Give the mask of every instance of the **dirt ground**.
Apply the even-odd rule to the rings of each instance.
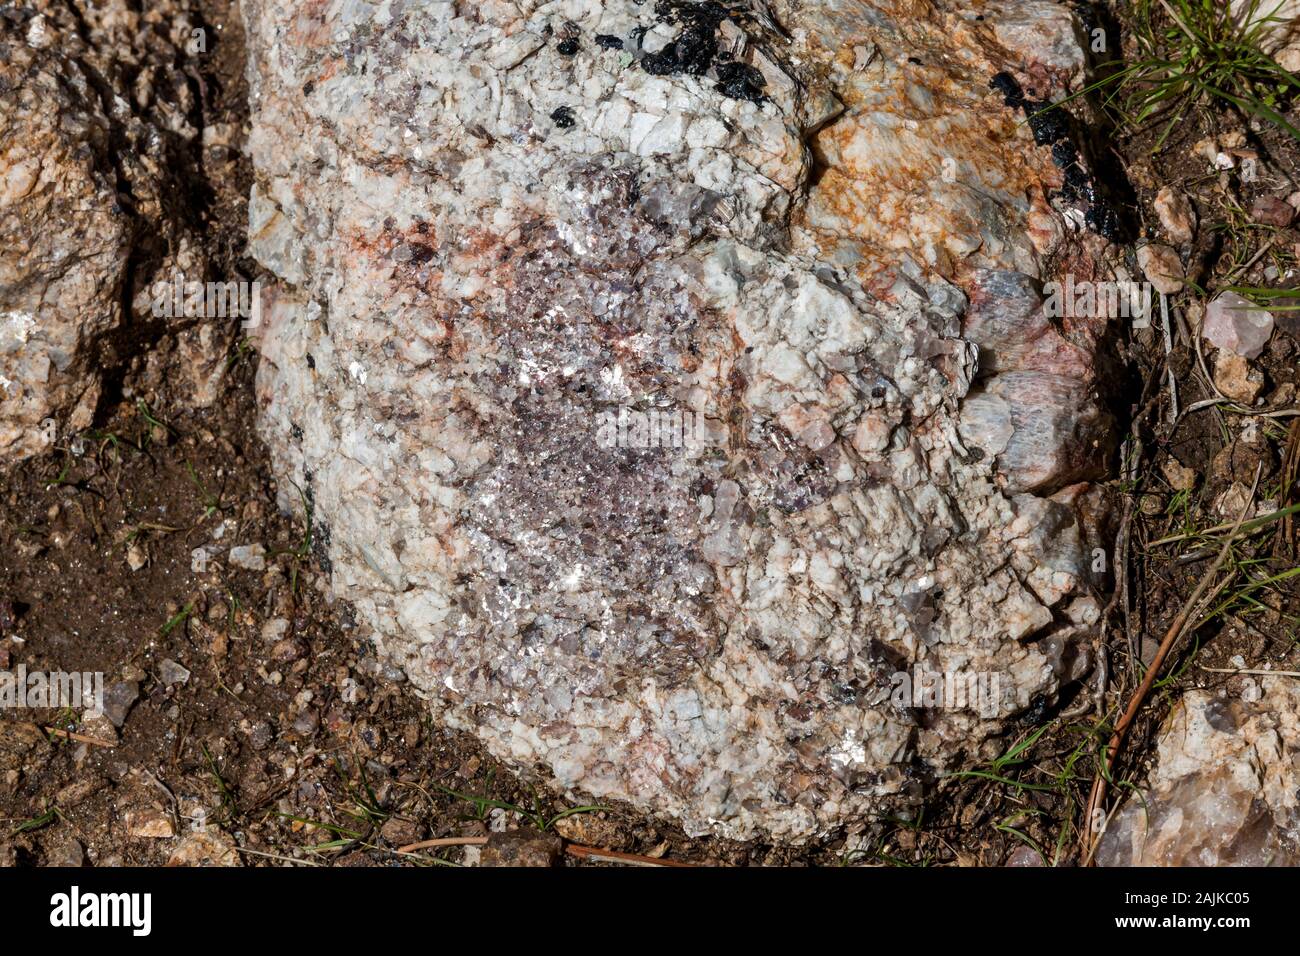
[[[17,863],[162,864],[180,852],[220,857],[237,853],[247,865],[289,860],[313,864],[427,864],[460,859],[462,848],[398,855],[397,848],[432,838],[479,835],[553,816],[568,807],[552,794],[533,791],[494,763],[471,740],[432,727],[427,710],[395,673],[386,673],[342,606],[324,596],[320,546],[306,533],[305,514],[281,515],[274,505],[276,486],[253,428],[251,361],[236,359],[228,400],[213,410],[171,416],[163,406],[120,403],[93,436],[51,459],[29,462],[8,480],[0,510],[5,559],[0,562],[0,614],[11,637],[0,649],[0,666],[38,671],[103,670],[109,699],[131,699],[122,727],[53,711],[23,711],[34,723],[0,722],[0,855]],[[723,862],[782,861],[767,849],[691,840],[625,815],[603,811],[560,820],[557,829],[601,848]],[[266,568],[258,571],[228,565],[225,546],[263,544]],[[222,557],[195,564],[194,550],[220,541]],[[94,743],[65,738],[41,728],[72,729]]]
[[[1119,416],[1131,425],[1114,479],[1116,588],[1104,640],[1108,671],[1101,699],[1064,700],[1055,712],[1032,712],[1006,736],[1007,759],[947,779],[923,814],[912,820],[865,821],[862,832],[798,850],[693,838],[618,808],[577,811],[562,798],[502,769],[469,738],[434,727],[423,704],[398,674],[387,673],[343,606],[327,596],[324,550],[310,532],[310,501],[289,516],[276,509],[278,487],[253,426],[253,354],[234,341],[223,400],[197,411],[168,383],[168,342],[129,370],[101,406],[95,429],[20,467],[0,484],[0,669],[103,671],[119,722],[54,711],[0,714],[0,864],[97,866],[205,862],[251,865],[454,865],[474,861],[478,846],[401,847],[539,825],[579,844],[669,860],[738,865],[1066,865],[1078,862],[1079,827],[1101,747],[1161,637],[1214,557],[1204,530],[1225,521],[1223,496],[1236,482],[1279,509],[1297,501],[1300,419],[1276,412],[1296,408],[1300,343],[1279,332],[1258,364],[1265,377],[1259,405],[1246,415],[1221,404],[1187,411],[1211,395],[1193,342],[1202,294],[1195,289],[1172,298],[1169,354],[1161,327],[1134,330],[1117,349]],[[1300,150],[1293,139],[1225,113],[1198,111],[1156,155],[1151,136],[1092,126],[1136,201],[1126,210],[1140,236],[1157,237],[1152,200],[1167,185],[1189,196],[1199,216],[1190,277],[1200,289],[1294,284],[1300,232],[1251,220],[1256,199],[1300,191]],[[1216,613],[1177,650],[1128,741],[1116,773],[1140,785],[1160,722],[1184,688],[1240,684],[1243,678],[1210,669],[1300,669],[1295,643],[1300,602],[1296,579],[1262,585],[1258,581],[1296,567],[1295,526],[1281,521],[1233,549],[1241,572]],[[235,274],[256,274],[241,254],[249,176],[244,158],[195,157],[212,254]],[[222,0],[203,7],[221,39],[208,63],[205,122],[245,122],[238,22]],[[1213,137],[1255,160],[1258,175],[1207,174],[1196,145]],[[266,551],[260,571],[229,564],[228,547],[261,544]],[[1166,367],[1173,368],[1180,414],[1175,416]]]

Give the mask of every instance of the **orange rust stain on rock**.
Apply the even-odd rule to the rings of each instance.
[[[325,47],[331,40],[331,31],[327,18],[330,4],[329,0],[306,0],[299,7],[289,27],[288,40],[295,45],[316,48]]]
[[[955,262],[979,250],[990,227],[1010,238],[1028,232],[1030,211],[1050,212],[1043,197],[1054,171],[1027,139],[1005,137],[1006,130],[982,130],[963,125],[946,125],[938,130],[899,128],[893,135],[874,126],[872,116],[860,123],[849,117],[823,132],[816,143],[826,168],[803,211],[803,225],[826,238],[858,241],[868,252],[914,251],[918,259],[951,278]],[[1030,241],[1041,249],[1051,238],[1042,228]],[[990,193],[1003,197],[1001,202],[989,203]],[[989,222],[990,213],[1003,221]]]
[[[1026,125],[987,87],[990,77],[1008,67],[1006,51],[997,44],[988,25],[945,13],[928,0],[867,3],[897,23],[908,22],[905,60],[897,36],[872,28],[870,19],[851,7],[823,14],[823,27],[810,38],[839,77],[836,92],[848,110],[813,138],[812,148],[822,171],[797,222],[815,236],[822,251],[860,252],[859,276],[869,285],[885,264],[905,251],[934,272],[956,281],[966,260],[981,252],[993,265],[1026,251],[1047,252],[1060,237],[1057,218],[1045,194],[1060,185],[1060,173],[1051,163],[1050,150],[1036,146]],[[864,49],[876,48],[866,68],[853,70]]]

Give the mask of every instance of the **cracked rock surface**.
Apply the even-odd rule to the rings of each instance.
[[[1040,284],[1067,270],[1088,278],[1105,242],[1081,229],[1086,211],[1060,193],[1065,173],[989,81],[1007,70],[1040,101],[1078,81],[1084,61],[1070,7],[1051,2],[864,0],[736,5],[645,1],[251,0],[243,6],[250,48],[253,255],[281,280],[265,301],[258,380],[261,425],[279,469],[309,498],[334,585],[447,725],[475,732],[498,756],[595,800],[621,800],[679,821],[690,832],[800,840],[918,800],[936,774],[968,760],[1013,717],[1058,702],[1089,674],[1088,646],[1099,611],[1095,529],[1104,504],[1087,482],[1103,472],[1112,426],[1096,388],[1099,321],[1046,318]],[[897,676],[916,671],[993,676],[988,707],[932,706],[896,695]]]
[[[106,387],[129,359],[171,332],[188,359],[180,365],[182,377],[191,377],[197,405],[213,401],[229,334],[189,322],[154,322],[149,289],[155,277],[204,276],[208,256],[196,236],[191,188],[180,171],[191,165],[200,132],[190,121],[199,114],[199,80],[182,55],[199,22],[185,3],[152,3],[144,13],[122,0],[83,5],[37,1],[0,9],[0,462],[10,463],[46,450],[69,434],[89,428]]]

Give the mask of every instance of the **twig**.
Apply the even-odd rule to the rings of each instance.
[[[264,852],[242,847],[236,846],[235,849],[238,853],[262,857],[279,861],[303,866],[318,867],[323,865],[312,861],[302,860],[277,854]]]
[[[1279,419],[1300,416],[1300,408],[1292,407],[1280,407],[1272,409],[1259,409],[1246,407],[1226,397],[1217,397],[1199,401],[1194,403],[1183,410],[1182,417],[1186,417],[1195,412],[1212,407],[1224,407],[1235,414],[1259,418]]]
[[[1225,539],[1219,555],[1203,576],[1168,630],[1142,680],[1123,715],[1117,723],[1106,749],[1105,765],[1094,779],[1085,814],[1083,866],[1089,866],[1101,835],[1092,833],[1092,820],[1105,799],[1108,778],[1112,775],[1119,752],[1129,730],[1156,680],[1163,662],[1179,638],[1183,635],[1194,612],[1198,612],[1214,579],[1227,559],[1232,544],[1254,498],[1262,466],[1257,468],[1249,499],[1242,510],[1233,531]],[[1231,579],[1231,575],[1211,591],[1211,600]]]
[[[1121,597],[1125,592],[1124,584],[1128,575],[1128,537],[1133,509],[1133,496],[1126,496],[1122,520],[1116,538],[1114,574],[1115,588],[1110,600],[1100,616],[1101,625],[1094,647],[1096,658],[1094,666],[1094,679],[1091,694],[1073,708],[1060,714],[1062,720],[1073,720],[1083,716],[1095,707],[1100,716],[1104,711],[1104,703],[1109,685],[1109,667],[1107,635],[1110,620]]]
[[[453,837],[433,839],[402,846],[395,851],[400,854],[412,853],[420,850],[443,847],[464,846],[478,846],[485,845],[488,841],[488,837],[466,837]]]
[[[1278,236],[1275,234],[1246,262],[1227,276],[1220,285],[1220,287],[1231,285],[1241,276],[1250,270],[1276,243]]]
[[[684,862],[659,859],[647,856],[585,846],[577,844],[568,844],[565,848],[566,853],[579,859],[586,859],[610,862],[617,862],[641,866],[691,868],[697,865]]]
[[[1125,497],[1123,516],[1116,541],[1115,570],[1115,592],[1104,613],[1102,620],[1102,632],[1104,641],[1111,617],[1118,603],[1121,607],[1124,636],[1131,655],[1137,656],[1132,631],[1132,617],[1129,596],[1129,582],[1131,574],[1131,546],[1132,520],[1134,505],[1134,496],[1128,493]],[[1104,702],[1098,701],[1098,715],[1104,711]]]
[[[1167,296],[1162,292],[1160,298],[1163,336],[1166,361],[1166,369],[1170,399],[1170,422],[1176,424],[1179,417],[1179,409],[1176,377],[1172,360],[1172,339]]]
[[[1179,27],[1195,44],[1200,42],[1197,37],[1188,27],[1179,15],[1169,3],[1165,0],[1158,0]]]
[[[1103,613],[1102,638],[1104,642],[1106,626],[1117,605],[1122,609],[1124,635],[1129,647],[1130,656],[1135,657],[1139,654],[1134,641],[1129,585],[1131,544],[1131,524],[1134,506],[1134,493],[1138,487],[1137,464],[1143,453],[1143,443],[1138,431],[1147,418],[1157,407],[1161,394],[1158,375],[1148,378],[1143,387],[1143,404],[1132,420],[1129,437],[1125,439],[1122,452],[1124,467],[1123,479],[1129,484],[1129,492],[1124,495],[1124,515],[1116,538],[1115,571],[1116,590]],[[1099,702],[1098,709],[1100,714],[1103,705]]]
[[[116,743],[85,735],[52,726],[44,726],[43,729],[47,732],[78,742],[106,748],[112,748],[116,746]]]
[[[1212,673],[1218,673],[1240,675],[1294,677],[1300,677],[1300,671],[1277,671],[1261,669],[1212,668],[1201,665],[1201,670]]]
[[[668,861],[640,855],[573,844],[566,844],[565,852],[575,858],[623,863],[642,866],[669,867],[690,867],[694,864],[675,861]],[[488,837],[463,836],[433,839],[402,846],[395,851],[401,855],[427,849],[457,846],[480,846],[489,843]]]

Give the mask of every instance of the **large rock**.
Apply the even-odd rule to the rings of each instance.
[[[1107,866],[1300,866],[1300,685],[1291,677],[1244,678],[1244,691],[1234,694],[1190,690],[1176,707],[1161,734],[1156,765],[1141,796],[1130,799],[1110,822],[1098,843],[1097,863]]]
[[[0,465],[25,458],[90,425],[104,389],[132,356],[153,346],[160,336],[197,323],[155,318],[150,291],[155,278],[169,281],[178,273],[204,279],[208,262],[192,228],[191,185],[177,175],[197,134],[189,119],[197,112],[197,75],[185,65],[197,23],[184,2],[160,1],[143,13],[124,0],[72,5],[38,0],[0,11]],[[205,347],[204,380],[221,373],[228,333]]]
[[[1050,705],[1087,672],[1086,644],[1098,614],[1091,519],[1111,428],[1096,394],[1094,356],[1105,318],[1052,321],[1042,313],[1047,261],[1089,278],[1103,241],[1070,225],[1110,221],[1084,201],[1063,126],[1024,114],[1077,79],[1083,60],[1069,7],[1051,2],[936,4],[911,0],[771,4],[775,20],[711,5],[584,0],[461,3],[250,0],[245,6],[253,100],[252,251],[284,281],[267,303],[258,383],[262,427],[280,471],[310,494],[334,584],[447,724],[475,732],[494,753],[520,767],[542,766],[557,785],[678,818],[690,831],[798,839],[916,799],[935,773],[969,759],[1013,714]],[[979,706],[898,693],[919,672],[981,678]]]

